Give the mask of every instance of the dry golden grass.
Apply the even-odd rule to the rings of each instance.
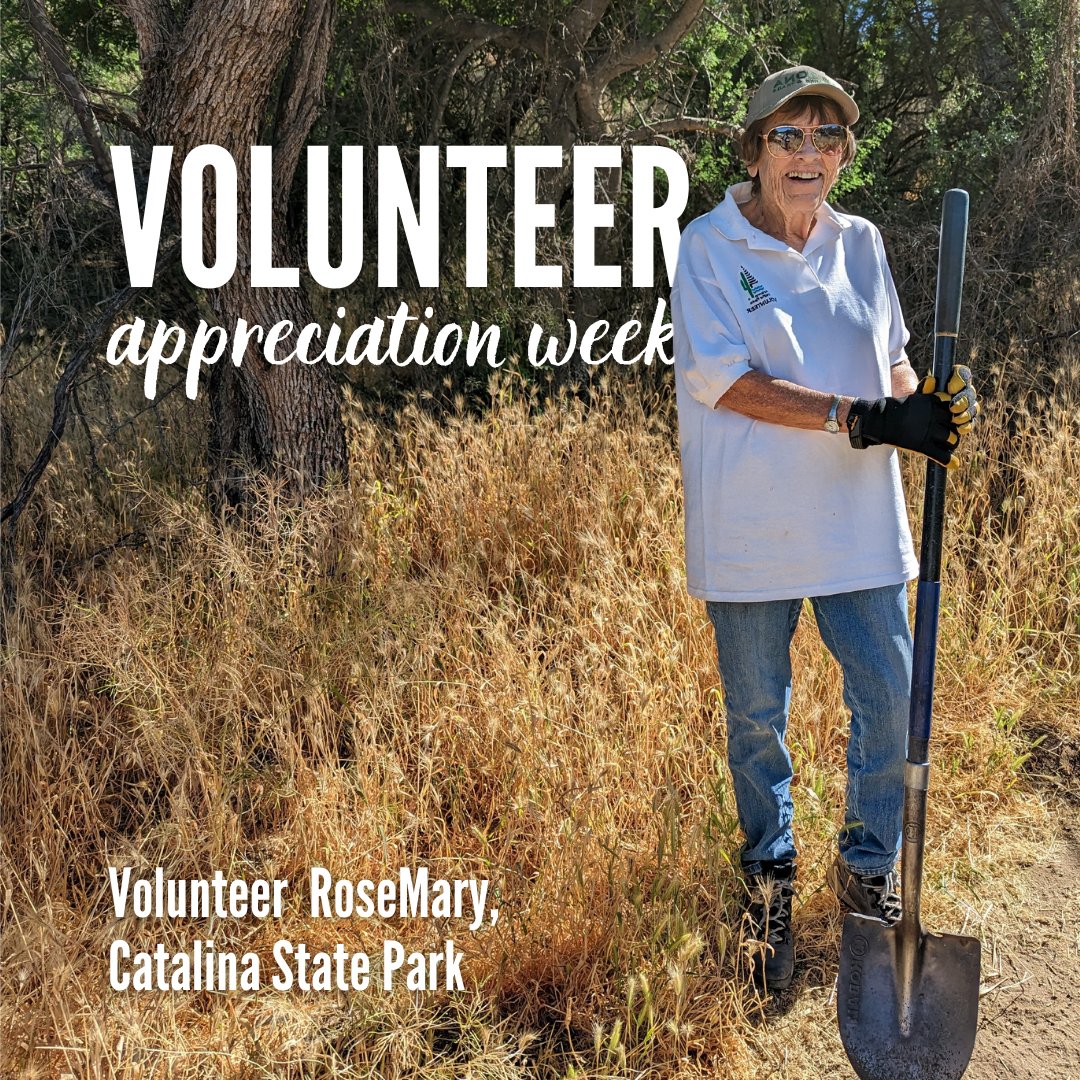
[[[543,404],[504,379],[485,414],[434,419],[414,404],[387,421],[353,411],[354,469],[350,487],[298,512],[268,500],[247,531],[218,528],[200,499],[129,467],[112,537],[139,521],[147,542],[102,553],[102,514],[71,468],[54,473],[17,539],[7,585],[16,602],[7,620],[3,680],[3,1068],[6,1074],[104,1076],[826,1076],[838,1037],[826,1022],[841,916],[821,884],[842,815],[845,721],[838,675],[806,615],[795,642],[797,679],[790,741],[798,769],[797,830],[803,856],[797,931],[803,973],[791,1010],[764,1028],[739,944],[738,826],[722,760],[724,727],[710,632],[702,606],[684,593],[677,453],[671,404],[611,385],[588,408],[567,396]],[[926,891],[927,925],[992,934],[994,878],[1053,832],[1042,797],[1021,773],[1034,729],[1076,738],[1080,724],[1076,647],[1080,584],[1080,452],[1073,371],[1048,414],[1010,416],[991,406],[950,491]],[[296,895],[282,923],[113,923],[103,868],[114,863],[181,876],[302,877],[314,862],[356,879],[423,862],[446,877],[488,877],[498,889],[502,920],[472,936],[459,925],[449,932],[467,954],[465,995],[114,994],[107,989],[106,946],[119,935],[141,946],[213,936],[218,947],[268,952],[276,937],[373,949],[385,936],[432,947],[449,933],[429,923],[307,922]],[[914,511],[921,470],[907,463]]]

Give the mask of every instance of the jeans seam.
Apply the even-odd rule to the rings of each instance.
[[[852,790],[851,803],[847,808],[849,815],[853,816],[856,822],[862,822],[862,815],[860,807],[860,774],[865,762],[865,755],[863,745],[864,724],[860,720],[856,737],[856,746],[859,759],[859,769],[853,778],[849,766],[847,771]],[[819,621],[828,624],[828,631],[831,638],[837,641],[837,636],[829,618],[821,606],[815,605],[815,615]],[[842,663],[837,660],[840,667],[845,690],[847,689],[847,676]],[[852,705],[849,730],[855,727],[854,720],[855,709]],[[854,702],[854,693],[851,698]]]
[[[790,783],[790,753],[787,748],[786,733],[790,702],[790,649],[801,606],[801,601],[789,601],[783,628],[787,631],[783,652],[787,657],[787,681],[776,711],[763,723],[754,723],[752,727],[763,732],[771,732],[774,737],[779,735],[777,719],[783,721],[785,738],[780,739],[780,752],[789,759],[788,766]],[[769,851],[761,853],[749,863],[754,866],[763,859],[771,859],[778,846],[791,849],[791,858],[795,858],[795,843],[793,833],[794,808],[791,794],[789,790],[784,798],[775,804],[775,822],[780,831],[768,846]],[[706,601],[706,610],[717,639],[718,654],[722,651],[721,641],[727,642],[731,621],[737,614],[741,618],[747,613],[741,610],[751,605],[740,602],[720,602]],[[730,687],[721,662],[720,671],[728,729],[728,766],[731,773],[736,801],[739,804],[740,771],[732,766],[731,751],[733,740],[733,716],[743,716],[741,712],[730,710]],[[748,837],[742,848],[740,861],[746,866],[745,857],[750,847]],[[783,601],[773,601],[766,604],[775,609]],[[761,852],[762,844],[760,840],[753,847]],[[740,824],[746,829],[740,810]],[[718,620],[725,632],[721,634]],[[762,802],[767,801],[763,794]]]

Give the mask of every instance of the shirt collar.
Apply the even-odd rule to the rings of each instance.
[[[744,241],[750,249],[769,250],[789,250],[788,245],[752,226],[738,207],[750,198],[752,187],[751,182],[745,181],[731,186],[727,189],[724,200],[708,214],[709,222],[723,235],[730,240]],[[850,226],[851,222],[845,216],[838,214],[826,201],[818,210],[815,225],[803,254]]]

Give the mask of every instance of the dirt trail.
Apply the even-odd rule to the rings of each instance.
[[[991,916],[993,930],[984,940],[979,1027],[974,1055],[963,1080],[1080,1080],[1080,903],[1080,824],[1076,820],[1080,807],[1063,804],[1058,815],[1062,826],[1049,855],[1015,877]],[[767,1018],[754,1045],[758,1080],[854,1080],[855,1075],[846,1059],[837,1030],[833,989],[836,973],[834,953],[840,918],[832,901],[821,892],[808,898],[803,920],[837,921],[835,927],[802,950],[804,975],[789,1000]]]
[[[1003,919],[983,960],[984,986],[993,987],[981,1000],[978,1042],[966,1077],[970,1080],[1043,1080],[1080,1076],[1080,1037],[1076,1015],[1080,1007],[1080,827],[1069,817],[1050,858],[1032,867],[1020,882],[1016,899],[1003,902]],[[1063,813],[1074,815],[1077,809],[1065,807]]]

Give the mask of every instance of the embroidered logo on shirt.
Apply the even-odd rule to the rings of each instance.
[[[739,284],[747,295],[749,303],[746,309],[747,313],[751,313],[775,301],[775,297],[744,267],[740,266]]]

